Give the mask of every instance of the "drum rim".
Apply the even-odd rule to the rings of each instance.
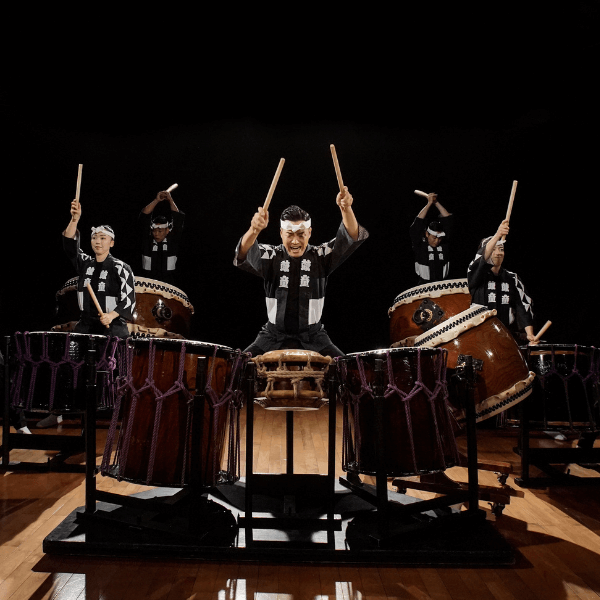
[[[351,360],[357,357],[381,355],[385,357],[389,351],[390,354],[402,353],[411,354],[420,353],[441,355],[448,352],[445,348],[435,347],[425,347],[409,346],[411,347],[392,348],[388,348],[366,351],[346,354],[336,359],[338,361],[342,361],[345,359]]]
[[[41,331],[23,332],[29,335],[33,335],[46,334],[54,336],[56,335],[63,336],[69,335],[70,337],[85,338],[91,338],[89,337],[104,339],[110,338],[112,336],[99,334],[82,333],[70,331],[65,331],[39,330]]]
[[[126,338],[126,341],[134,347],[140,345],[150,345],[150,341],[155,343],[155,345],[161,345],[159,346],[170,345],[182,347],[180,346],[185,343],[186,349],[190,347],[215,348],[232,353],[237,352],[233,348],[219,344],[196,340],[167,338],[151,337],[132,337]]]
[[[394,300],[392,307],[388,311],[389,316],[398,306],[411,303],[426,297],[437,297],[447,295],[452,291],[456,291],[459,293],[470,294],[466,277],[459,279],[451,279],[434,282],[427,284],[422,284],[401,292]],[[437,292],[437,295],[432,296],[431,291]],[[424,293],[427,289],[429,293]]]
[[[176,286],[161,281],[143,277],[135,276],[134,281],[136,292],[141,294],[148,293],[152,293],[152,287],[160,289],[164,288],[164,291],[168,291],[173,294],[175,300],[180,302],[193,313],[194,309],[186,293]],[[138,285],[140,289],[138,290]]]
[[[534,351],[544,349],[542,350],[547,350],[553,348],[564,349],[568,348],[571,349],[578,348],[576,349],[595,350],[597,347],[592,346],[573,344],[537,344],[535,345],[524,345],[520,346],[521,349]]]

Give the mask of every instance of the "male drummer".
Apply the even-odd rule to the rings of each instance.
[[[415,256],[415,270],[418,277],[417,285],[438,281],[448,278],[450,265],[449,256],[449,240],[451,236],[453,223],[452,216],[439,202],[435,193],[428,193],[427,198],[427,203],[416,216],[409,230],[413,249]],[[427,215],[433,204],[437,207],[440,217],[436,220],[427,221]]]
[[[469,266],[467,276],[469,289],[472,299],[472,304],[484,305],[491,309],[496,309],[498,318],[513,334],[518,341],[523,337],[531,343],[536,343],[533,327],[533,321],[532,300],[528,295],[523,284],[516,273],[508,271],[502,267],[505,254],[505,237],[509,232],[509,222],[505,219],[500,225],[497,231],[494,235],[481,240],[476,256]]]
[[[327,278],[370,234],[358,224],[352,208],[353,198],[346,187],[344,192],[339,192],[335,200],[341,211],[342,221],[334,239],[317,247],[308,243],[312,232],[312,223],[309,214],[297,206],[290,206],[282,212],[280,222],[280,233],[282,244],[276,246],[257,243],[258,234],[268,226],[269,213],[260,206],[253,217],[249,229],[240,240],[235,252],[234,265],[263,278],[265,291],[268,322],[263,326],[256,339],[245,351],[257,356],[271,350],[286,348],[302,348],[333,357],[343,355],[342,351],[333,344],[321,322]]]
[[[73,331],[77,333],[85,333],[109,335],[125,338],[129,335],[126,320],[132,320],[136,302],[134,284],[134,275],[129,265],[113,257],[109,250],[115,245],[115,234],[112,228],[107,225],[92,227],[91,243],[94,256],[87,255],[80,249],[80,233],[77,228],[81,215],[81,205],[77,199],[71,203],[71,220],[63,233],[63,247],[79,276],[77,291],[81,316]],[[100,315],[87,289],[89,283],[104,314]]]
[[[175,273],[179,249],[184,223],[185,215],[176,205],[169,191],[160,191],[156,198],[142,209],[139,215],[138,221],[140,225],[142,236],[142,276],[175,285]],[[161,202],[169,205],[164,214],[153,215],[155,209]]]

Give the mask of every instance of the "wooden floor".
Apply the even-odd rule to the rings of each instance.
[[[404,598],[421,600],[496,599],[588,599],[600,597],[600,486],[552,487],[541,490],[525,489],[523,498],[514,498],[493,525],[517,551],[517,565],[509,568],[402,568],[391,566],[322,565],[210,562],[195,560],[113,559],[44,555],[41,542],[76,508],[84,504],[84,474],[9,471],[0,473],[0,599],[92,599],[96,600],[147,599],[240,599],[283,600],[342,599],[347,600]],[[327,417],[320,413],[298,413],[295,422],[295,473],[326,473]],[[285,414],[255,409],[255,472],[285,472]],[[512,451],[517,439],[506,431],[479,429],[478,444],[480,459],[512,462],[514,469],[507,482],[517,490],[513,477],[519,475],[519,457]],[[130,494],[142,491],[143,487],[98,476],[98,488]],[[45,451],[12,450],[10,460],[45,462],[52,453]],[[107,429],[100,422],[97,451],[99,463]],[[458,467],[446,471],[452,478],[466,480],[466,470]],[[585,476],[598,476],[598,472],[572,465],[571,472]],[[480,472],[480,483],[496,485],[493,472]],[[64,422],[61,433],[77,433],[76,423]],[[535,443],[552,446],[558,442],[540,436]],[[341,454],[341,415],[339,416],[337,452]],[[337,455],[338,475],[342,475],[341,456]],[[414,491],[414,495],[425,499],[432,496]],[[57,430],[37,430],[36,436]],[[83,459],[83,455],[69,459],[75,463]]]

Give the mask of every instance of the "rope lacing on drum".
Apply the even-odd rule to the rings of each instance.
[[[217,433],[220,416],[220,411],[227,405],[229,409],[229,430],[227,468],[228,472],[233,475],[236,480],[240,478],[240,449],[241,445],[240,432],[240,409],[243,403],[243,392],[238,388],[234,389],[238,374],[246,365],[247,357],[242,355],[241,350],[237,350],[232,364],[229,382],[225,391],[220,397],[211,385],[215,368],[215,361],[218,348],[215,345],[212,360],[212,367],[209,371],[204,392],[206,397],[210,402],[213,416],[212,425],[213,432]],[[216,477],[218,472],[217,465],[218,457],[216,451],[213,455],[212,473]]]

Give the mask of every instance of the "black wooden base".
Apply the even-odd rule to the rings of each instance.
[[[305,492],[313,502],[294,502],[295,507],[307,507],[301,512],[282,512],[290,503],[269,497],[255,496],[255,517],[259,515],[266,529],[254,529],[252,542],[246,546],[243,526],[245,493],[244,481],[232,485],[220,486],[207,497],[197,498],[190,508],[188,498],[185,510],[167,510],[183,492],[169,488],[159,488],[133,496],[148,504],[122,506],[98,501],[96,512],[86,514],[83,507],[76,509],[43,540],[43,551],[49,554],[103,556],[174,557],[221,561],[239,561],[361,563],[390,563],[408,566],[509,566],[515,563],[515,552],[481,512],[469,513],[452,508],[395,516],[393,508],[387,513],[385,531],[380,529],[381,517],[372,505],[338,484],[335,489],[335,516],[329,523],[309,489]],[[416,498],[389,491],[389,501],[398,506],[419,502]],[[323,518],[323,529],[315,532],[314,521]]]

